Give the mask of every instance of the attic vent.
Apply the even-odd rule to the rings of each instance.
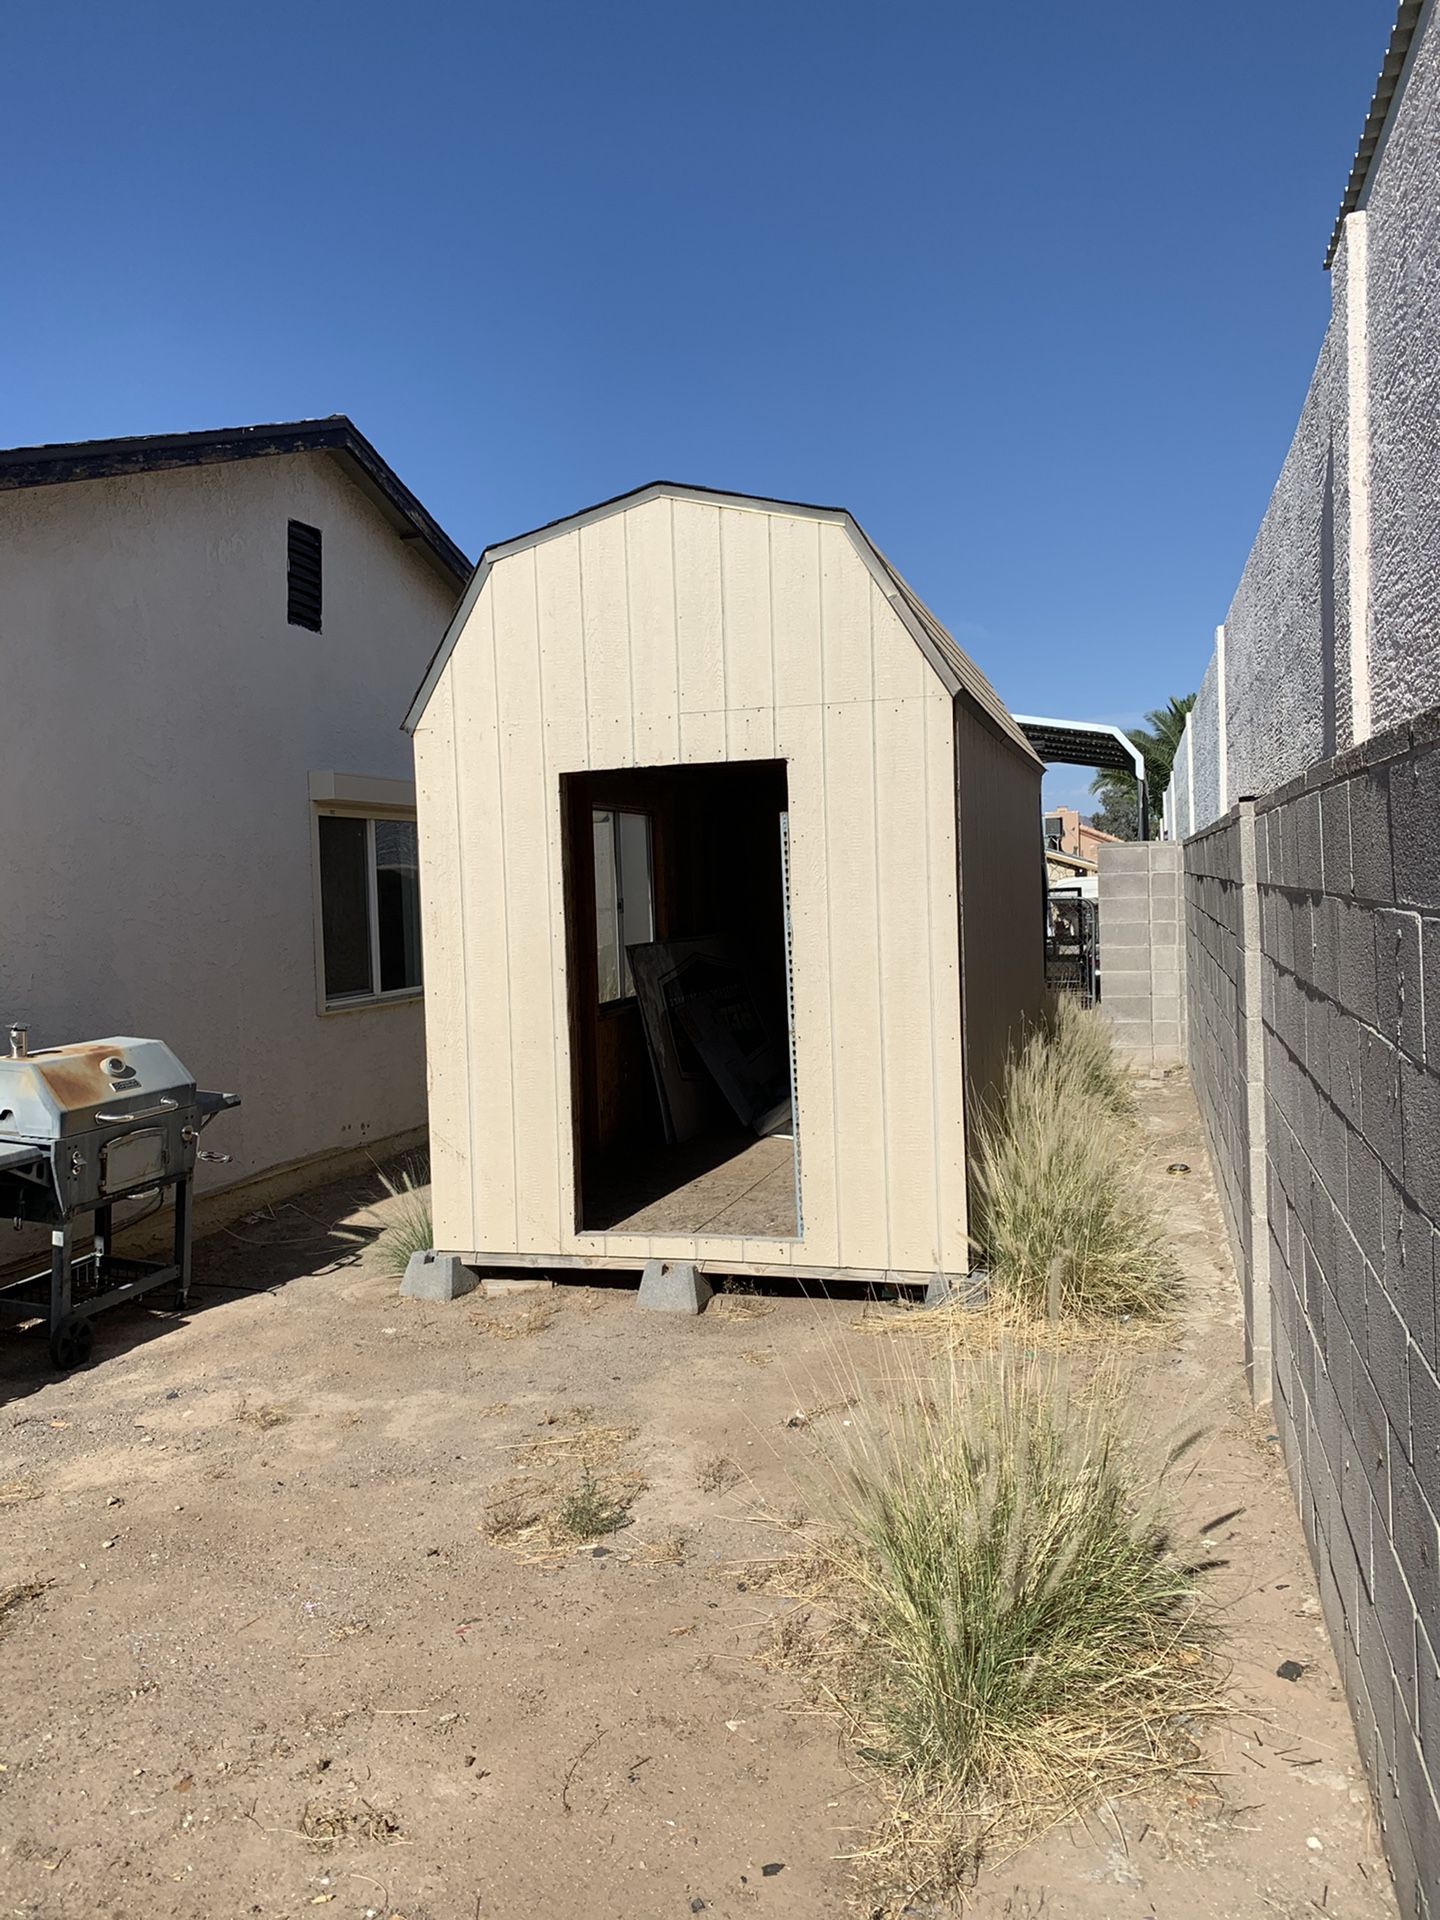
[[[317,528],[292,519],[288,524],[287,615],[288,623],[319,633],[321,629],[322,601],[322,574],[321,531]]]

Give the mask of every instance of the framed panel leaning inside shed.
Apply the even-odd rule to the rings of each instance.
[[[639,1269],[647,1259],[693,1260],[709,1273],[924,1282],[969,1271],[965,1114],[995,1080],[1013,1036],[1038,1012],[1043,988],[1041,764],[986,681],[845,512],[656,484],[486,552],[406,720],[415,740],[436,1243],[476,1267]]]

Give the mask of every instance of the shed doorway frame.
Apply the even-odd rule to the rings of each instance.
[[[789,842],[789,764],[779,757],[577,771],[559,775],[571,1106],[573,1223],[577,1237],[755,1240],[799,1246],[803,1242]],[[753,1061],[774,1091],[751,1109],[742,1104],[669,1009],[659,1012],[655,990],[643,996],[631,976],[630,954],[641,955],[645,941],[624,947],[619,994],[605,991],[609,896],[597,893],[597,873],[607,841],[604,814],[610,814],[616,892],[623,892],[616,819],[644,818],[646,899],[639,917],[651,931],[656,966],[671,964],[657,950],[674,946],[677,971],[711,964],[741,977],[746,1012],[762,1036]],[[676,1132],[664,1078],[664,1043],[657,1058],[650,1029],[662,1018],[677,1056],[688,1056],[704,1119]],[[760,1107],[789,1115],[762,1125]]]

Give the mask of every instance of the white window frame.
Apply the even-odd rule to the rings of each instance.
[[[360,818],[366,821],[368,923],[372,982],[380,979],[378,888],[376,884],[376,822],[390,820],[417,822],[413,783],[329,774],[310,775],[312,895],[317,1012],[324,1018],[424,998],[423,937],[420,963],[421,979],[416,985],[329,1000],[325,986],[324,925],[319,822],[324,817]]]
[[[654,873],[654,826],[652,813],[641,807],[610,805],[595,801],[592,806],[592,814],[603,812],[611,815],[611,846],[617,905],[616,942],[622,991],[608,1000],[597,995],[597,1006],[601,1009],[618,1008],[635,1002],[638,994],[632,977],[627,988],[624,983],[629,973],[628,955],[624,943],[624,903],[625,893],[619,822],[622,816],[641,819],[645,825],[645,847],[644,880],[653,939],[656,922],[656,907]],[[595,904],[598,981],[598,896]]]

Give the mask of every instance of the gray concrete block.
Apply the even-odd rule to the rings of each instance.
[[[1440,1072],[1440,918],[1424,917],[1421,922],[1421,959],[1424,1026],[1424,1058],[1433,1071]]]
[[[1152,1014],[1152,1003],[1149,996],[1133,995],[1114,992],[1108,973],[1104,980],[1103,1006],[1108,1018],[1121,1025],[1142,1024],[1148,1027]]]
[[[1142,842],[1121,842],[1113,844],[1102,844],[1098,851],[1099,870],[1102,887],[1107,877],[1112,874],[1148,872],[1150,862],[1149,847]]]
[[[1383,1211],[1381,1186],[1382,1172],[1378,1158],[1359,1133],[1352,1131],[1348,1137],[1348,1224],[1366,1260],[1378,1270],[1383,1264]]]
[[[1400,1056],[1390,1042],[1368,1029],[1362,1029],[1361,1043],[1362,1131],[1384,1167],[1399,1172],[1401,1161]]]
[[[1395,899],[1389,783],[1385,770],[1365,770],[1348,783],[1353,894],[1356,898],[1383,904]]]
[[[1403,1185],[1419,1207],[1433,1222],[1440,1219],[1440,1074],[1401,1058],[1401,1107],[1403,1151]]]
[[[400,1289],[401,1294],[407,1297],[431,1301],[448,1302],[474,1290],[479,1283],[479,1277],[475,1270],[465,1265],[458,1254],[427,1250],[410,1255]]]
[[[1373,924],[1370,909],[1360,905],[1337,902],[1338,920],[1339,982],[1341,1002],[1363,1022],[1372,1026],[1377,1023],[1378,1003],[1376,987]]]
[[[636,1304],[648,1310],[694,1315],[702,1312],[712,1296],[712,1288],[694,1263],[651,1260],[645,1263]]]
[[[1324,885],[1322,855],[1320,797],[1318,793],[1309,793],[1296,801],[1296,878],[1293,884],[1312,892],[1320,892]]]
[[[1371,1380],[1397,1431],[1408,1439],[1410,1420],[1408,1401],[1409,1368],[1408,1363],[1409,1343],[1405,1325],[1383,1286],[1371,1286],[1366,1295],[1366,1366]]]
[[[1393,833],[1393,892],[1389,897],[1429,913],[1440,907],[1440,837],[1435,826],[1440,817],[1440,750],[1430,750],[1391,769],[1389,823]]]
[[[1102,870],[1099,881],[1099,896],[1102,914],[1107,903],[1123,901],[1147,901],[1149,896],[1149,875],[1143,870],[1129,871],[1123,869],[1114,871]]]
[[[1320,793],[1323,885],[1326,893],[1346,895],[1351,891],[1351,844],[1349,806],[1350,787],[1348,782],[1339,781],[1324,789]]]
[[[1389,1461],[1389,1532],[1421,1618],[1433,1622],[1440,1618],[1440,1533],[1435,1514],[1422,1492],[1412,1466],[1404,1454],[1392,1451]]]

